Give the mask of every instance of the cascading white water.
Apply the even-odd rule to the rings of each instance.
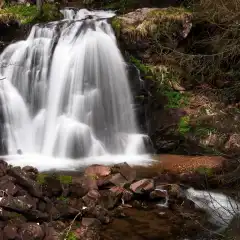
[[[7,139],[6,143],[9,155],[14,154],[20,149],[25,154],[39,154],[49,157],[53,156],[63,159],[79,159],[112,154],[117,155],[137,155],[145,152],[143,140],[144,135],[138,134],[127,77],[124,60],[117,46],[114,33],[106,18],[113,17],[114,13],[104,12],[92,12],[82,9],[76,13],[72,10],[63,10],[65,20],[60,22],[53,22],[44,26],[36,25],[32,28],[30,35],[25,41],[21,41],[8,46],[0,56],[0,61],[3,65],[0,70],[5,79],[0,82],[0,94]]]

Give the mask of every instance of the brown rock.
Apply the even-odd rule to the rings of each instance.
[[[101,223],[106,224],[110,223],[110,215],[108,211],[108,210],[103,207],[99,205],[95,205],[97,206],[87,208],[85,211],[84,216],[90,218],[97,218]]]
[[[36,223],[30,223],[30,222],[22,225],[19,231],[19,233],[21,237],[22,240],[42,240],[44,237],[44,233],[41,227],[41,226]]]
[[[36,197],[40,197],[42,196],[42,192],[38,183],[35,181],[29,178],[26,173],[19,168],[15,167],[8,169],[8,174],[16,179],[19,184],[20,185],[24,187],[28,190],[30,194]]]
[[[47,176],[46,178],[45,176],[44,191],[44,195],[50,197],[54,196],[58,196],[61,195],[62,191],[62,188],[60,180],[58,179],[54,176]]]
[[[101,223],[98,219],[94,218],[83,218],[82,221],[82,225],[86,227],[97,227],[101,226]]]
[[[124,177],[130,182],[133,182],[136,178],[136,170],[132,168],[125,162],[123,163],[114,165],[112,169],[113,172],[119,173]]]
[[[3,230],[4,239],[10,239],[8,240],[12,239],[15,239],[18,235],[18,230],[16,226],[9,224],[5,226]]]
[[[74,196],[78,197],[82,197],[88,193],[89,191],[94,190],[98,190],[97,182],[95,178],[89,176],[85,176],[80,178],[74,179],[73,178],[73,183],[71,185],[69,190],[71,195]]]
[[[88,192],[87,195],[85,195],[82,199],[84,203],[88,206],[92,206],[96,205],[99,201],[101,196],[99,192],[96,190],[92,190]]]
[[[168,194],[166,190],[164,190],[158,189],[160,190],[155,190],[150,193],[150,198],[154,200],[161,199],[166,199],[168,198]]]
[[[1,197],[0,200],[0,207],[4,207],[4,208],[12,210],[23,213],[27,213],[34,207],[29,203],[27,203],[23,201],[18,197],[13,197],[9,196],[7,197]]]
[[[113,190],[113,188],[109,190],[104,190],[100,191],[101,195],[100,201],[99,201],[102,206],[107,209],[111,209],[115,207],[121,198],[122,195],[124,190],[120,187],[114,187],[115,190]]]
[[[122,197],[122,198],[124,202],[128,202],[132,200],[133,196],[133,193],[127,190],[124,190]]]
[[[68,206],[68,203],[60,202],[58,202],[51,210],[55,220],[59,218],[60,217],[64,218],[69,217],[75,217],[79,212],[79,210],[72,207]]]
[[[7,178],[6,180],[0,180],[0,191],[2,191],[2,194],[0,195],[5,196],[6,193],[6,195],[10,195],[12,196],[16,194],[18,190],[17,186],[11,181],[10,182]]]
[[[92,176],[97,178],[100,177],[104,177],[110,175],[111,171],[110,167],[101,165],[94,165],[87,167],[85,170],[85,175],[88,176]]]
[[[119,173],[112,175],[110,179],[109,178],[109,182],[110,182],[116,186],[120,186],[122,187],[129,182],[128,181],[126,178],[125,178]]]
[[[27,173],[28,177],[34,180],[36,180],[37,179],[38,171],[37,169],[31,166],[26,166],[22,168],[23,171]]]
[[[159,164],[155,165],[155,168],[157,168],[173,173],[177,173],[177,174],[193,172],[201,167],[209,168],[215,171],[221,170],[224,166],[226,159],[220,156],[192,156],[174,155],[167,154],[163,155],[158,155]]]
[[[55,221],[51,222],[52,227],[56,230],[60,232],[67,227],[66,224],[61,221]]]
[[[162,184],[164,185],[160,185],[156,186],[156,190],[161,190],[159,191],[163,190],[167,191],[169,195],[169,197],[175,198],[179,198],[184,196],[184,194],[180,186],[176,184]]]
[[[6,175],[7,173],[8,164],[4,161],[2,160],[0,160],[0,177],[2,177]]]
[[[60,240],[61,238],[60,239],[60,234],[52,227],[47,227],[46,232],[46,234],[44,240]]]
[[[141,194],[150,192],[154,190],[154,181],[151,179],[143,179],[141,180],[136,182],[132,184],[131,184],[130,188],[134,193]]]

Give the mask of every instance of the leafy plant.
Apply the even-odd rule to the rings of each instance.
[[[167,103],[166,108],[181,108],[187,106],[188,102],[188,96],[177,91],[169,90],[165,90],[162,92],[164,96],[166,96],[168,100],[168,105]]]
[[[213,174],[213,170],[210,168],[204,167],[206,166],[202,166],[196,169],[196,171],[197,173],[208,176],[209,177],[211,177]]]
[[[189,132],[191,128],[190,124],[189,126],[190,117],[189,116],[185,116],[181,118],[179,122],[178,129],[178,130],[181,135],[183,135]]]
[[[50,21],[57,20],[61,18],[61,14],[58,10],[56,4],[51,4],[47,3],[43,5],[43,9],[42,14],[39,15],[39,13],[36,5],[23,5],[25,4],[11,5],[6,7],[0,10],[0,20],[7,16],[10,16],[21,22],[22,24],[35,23],[39,21],[40,22],[45,22]]]
[[[74,232],[69,232],[68,236],[67,236],[66,240],[78,240],[78,239],[75,234]]]

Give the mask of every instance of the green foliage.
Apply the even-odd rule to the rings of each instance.
[[[210,168],[208,168],[204,166],[200,166],[200,167],[196,169],[196,172],[200,174],[205,175],[209,177],[213,176],[213,170]]]
[[[43,5],[43,12],[40,16],[39,14],[36,5],[25,5],[21,4],[17,5],[12,5],[4,8],[0,10],[0,19],[4,17],[5,16],[10,16],[14,18],[23,24],[33,23],[40,22],[45,22],[57,20],[61,18],[61,14],[58,10],[57,6],[54,4],[52,4],[47,3]]]
[[[191,126],[189,125],[190,119],[190,117],[188,116],[183,116],[185,117],[181,117],[180,122],[179,120],[178,130],[181,135],[185,135],[187,133],[191,130]]]
[[[72,176],[64,175],[59,175],[58,178],[62,184],[71,184],[72,182]]]
[[[49,175],[47,174],[39,173],[37,176],[37,182],[41,185],[45,183],[45,178]]]
[[[120,35],[121,27],[121,22],[119,18],[115,17],[112,21],[111,24],[115,32],[117,37],[121,36]]]
[[[64,175],[59,175],[55,177],[59,180],[61,180],[59,181],[63,184],[71,184],[72,182],[72,176]],[[39,173],[37,177],[37,182],[42,185],[43,184],[45,183],[45,179],[47,176],[51,176],[52,175],[41,173]]]
[[[64,239],[68,240],[77,240],[78,239],[74,232],[69,232],[68,236]]]
[[[70,203],[69,202],[69,198],[62,196],[61,196],[56,199],[60,201],[61,201],[66,204]]]
[[[130,56],[130,58],[129,58],[132,63],[144,74],[147,75],[151,73],[151,67],[149,65],[141,63],[143,62],[141,61],[140,60],[135,58],[136,57]]]
[[[139,0],[108,0],[105,6],[103,6],[105,10],[106,9],[116,9],[121,13],[123,13],[130,9],[138,6],[139,4]]]
[[[165,90],[162,92],[164,96],[166,96],[168,100],[168,104],[164,107],[169,108],[181,108],[187,106],[188,102],[188,96],[186,94],[178,92],[178,91],[169,90]]]

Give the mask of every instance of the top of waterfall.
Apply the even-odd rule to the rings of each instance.
[[[95,19],[105,19],[114,17],[116,15],[115,12],[111,11],[100,11],[102,10],[96,11],[90,11],[86,9],[81,9],[77,11],[77,10],[67,8],[60,11],[64,14],[64,19],[73,20],[81,20],[85,19],[89,17],[91,17]]]

